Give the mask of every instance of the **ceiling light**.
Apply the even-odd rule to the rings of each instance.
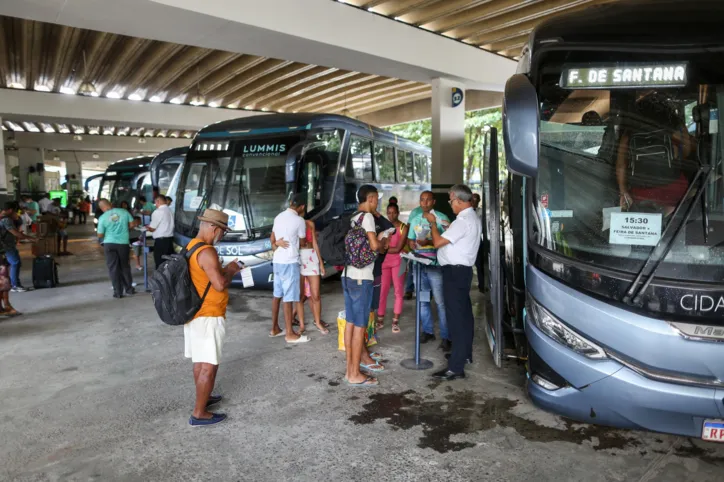
[[[179,133],[176,131],[174,131],[169,134],[169,137],[173,138],[177,138],[179,137]]]
[[[252,110],[253,108],[253,106],[252,105],[248,105],[243,108],[246,110]]]
[[[205,104],[206,102],[204,97],[200,95],[196,94],[198,95],[193,96],[190,101],[189,103],[193,106],[201,106]]]
[[[70,130],[66,125],[65,127],[64,125],[59,127],[59,132],[65,134],[70,134]]]
[[[50,87],[44,84],[36,84],[34,88],[36,91],[43,92],[49,92],[51,91]]]
[[[84,127],[80,126],[81,127],[75,127],[74,130],[74,134],[84,134],[85,132],[85,131]]]
[[[23,125],[27,131],[36,133],[39,132],[40,132],[40,130],[37,126],[32,123],[27,122],[23,122]]]
[[[80,85],[78,89],[78,94],[86,96],[97,97],[98,93],[94,84],[88,80],[88,74],[86,57],[85,50],[82,51],[83,56],[84,74],[84,80]]]
[[[18,89],[25,89],[25,85],[21,83],[17,82],[10,82],[8,85],[9,88]]]
[[[116,91],[112,91],[106,94],[107,99],[108,98],[113,99],[119,99],[122,97],[121,93],[120,93]]]
[[[7,127],[6,127],[3,125],[1,126],[3,131],[7,131]]]
[[[64,86],[59,89],[61,93],[71,95],[75,95],[76,93],[76,91],[69,87]]]
[[[162,131],[164,130],[160,131],[156,134],[156,137],[160,137],[165,138],[167,134],[166,131]]]
[[[146,143],[146,139],[142,137],[141,136],[138,140],[139,145],[140,144],[144,144]]]
[[[158,95],[155,95],[149,98],[149,100],[150,102],[157,103],[163,102],[164,98]]]
[[[227,108],[231,109],[235,109],[239,108],[239,103],[237,102],[238,103],[234,103],[227,105]]]
[[[284,109],[282,108],[281,108],[277,110],[277,112],[282,113],[284,113]],[[268,111],[268,108],[262,108],[262,111]]]
[[[59,161],[61,160],[60,157],[61,156],[55,155],[53,158],[54,161]]]
[[[182,104],[184,100],[184,99],[180,97],[177,97],[170,100],[170,103],[175,104]]]
[[[141,95],[137,93],[134,93],[128,96],[128,100],[135,101],[141,101],[144,99]]]
[[[95,153],[93,153],[92,158],[94,159],[98,159],[100,158],[99,154]]]
[[[182,135],[186,138],[191,138],[192,136],[193,135],[189,132],[186,132]]]
[[[148,137],[152,137],[154,133],[154,131],[153,129],[149,129],[144,132],[144,136]]]
[[[79,86],[77,94],[81,95],[93,97],[99,97],[95,87],[93,83],[89,82],[84,82]]]
[[[44,133],[55,133],[55,129],[50,125],[48,124],[44,124],[42,125]]]
[[[104,127],[103,131],[103,135],[113,135],[114,133],[114,128],[112,127]]]
[[[143,130],[143,128],[136,128],[132,130],[131,133],[132,136],[139,136],[142,134]]]
[[[82,141],[82,139],[83,139],[81,135],[74,135],[73,138],[74,141]]]
[[[213,108],[217,108],[219,107],[219,103],[213,101],[209,103],[208,106]]]
[[[265,107],[261,107],[263,108],[261,109],[263,112],[267,112],[269,109]]]
[[[96,127],[90,127],[88,133],[91,135],[98,135],[99,133],[99,129]]]
[[[13,122],[8,121],[8,124],[13,131],[17,131],[22,132],[26,130],[21,126]]]

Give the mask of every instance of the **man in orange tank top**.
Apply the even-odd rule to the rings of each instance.
[[[233,277],[242,269],[236,259],[223,269],[216,251],[212,246],[219,242],[228,231],[228,215],[218,210],[207,209],[199,219],[201,221],[198,234],[187,246],[188,251],[200,242],[208,245],[198,249],[189,260],[189,267],[192,281],[198,293],[202,294],[208,290],[201,307],[193,320],[184,325],[185,356],[192,359],[196,393],[196,404],[189,422],[191,426],[204,426],[216,424],[226,419],[226,414],[208,412],[208,407],[221,401],[221,396],[212,396],[225,333],[225,318],[228,301],[228,289]]]

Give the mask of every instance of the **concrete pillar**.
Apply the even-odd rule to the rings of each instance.
[[[71,160],[67,160],[65,163],[66,170],[66,174],[68,177],[68,184],[66,188],[68,192],[69,196],[75,191],[79,191],[82,190],[82,166],[80,161],[76,159]],[[66,182],[66,179],[61,179],[61,184]],[[75,179],[72,178],[75,176]]]
[[[44,165],[44,150],[37,148],[19,148],[18,151],[19,160],[20,188],[21,193],[29,192],[36,193],[45,192],[45,179],[44,172],[38,172],[38,164]],[[31,174],[31,167],[34,172]]]
[[[432,188],[436,198],[436,208],[447,213],[452,213],[447,201],[447,192],[452,185],[463,182],[464,168],[465,114],[464,85],[442,77],[432,81]],[[457,106],[453,106],[453,92],[457,87],[463,94],[463,99]]]

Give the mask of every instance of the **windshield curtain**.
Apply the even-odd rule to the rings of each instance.
[[[210,150],[204,151],[192,150],[187,157],[178,191],[181,209],[176,212],[176,222],[180,230],[189,236],[195,228],[195,219],[205,207],[222,210],[229,215],[229,226],[233,232],[241,233],[271,227],[276,216],[288,206],[290,194],[295,188],[303,190],[309,197],[310,206],[316,209],[321,208],[323,184],[321,179],[330,164],[327,160],[333,158],[336,171],[342,136],[335,131],[332,137],[323,134],[302,132],[280,137],[268,137],[261,139],[246,139],[228,143],[227,151]],[[295,177],[293,182],[288,179],[287,166],[290,155],[295,157],[291,160]]]
[[[724,172],[720,162],[722,154],[720,106],[724,101],[724,83],[719,60],[675,59],[688,61],[688,78],[685,87],[632,86],[627,88],[589,89],[561,88],[561,74],[566,71],[565,65],[545,69],[540,77],[539,96],[541,114],[539,170],[534,192],[529,199],[532,243],[580,261],[636,273],[660,239],[678,203],[685,210],[699,186],[686,193],[702,163],[717,166],[705,190],[709,227],[705,243],[702,208],[696,206],[685,227],[675,239],[658,275],[673,278],[699,279],[700,274],[695,272],[703,265],[720,268],[724,263]]]

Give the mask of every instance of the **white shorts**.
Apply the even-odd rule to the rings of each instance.
[[[184,325],[185,355],[186,358],[191,358],[193,363],[206,363],[214,365],[219,365],[222,352],[222,347],[225,336],[225,318],[221,317],[199,317]]]
[[[321,274],[320,267],[319,259],[314,249],[301,249],[300,252],[301,270],[300,274],[303,276],[317,276]]]

